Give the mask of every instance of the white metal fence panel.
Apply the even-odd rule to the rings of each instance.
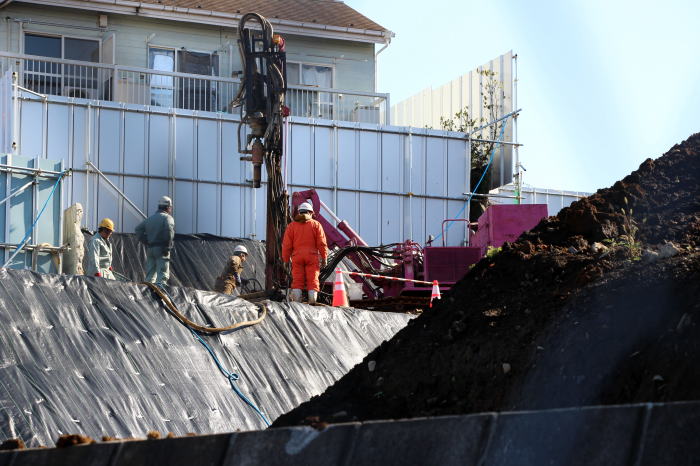
[[[21,133],[19,152],[29,156],[61,158],[75,173],[65,184],[64,206],[80,201],[85,207],[85,226],[94,229],[100,218],[108,216],[116,220],[120,231],[131,231],[140,220],[139,214],[124,199],[123,194],[147,215],[154,212],[158,198],[166,193],[174,198],[177,231],[181,233],[206,233],[264,239],[266,216],[266,189],[252,189],[248,181],[252,176],[251,164],[239,161],[236,116],[227,114],[146,107],[50,96],[45,103],[33,96],[25,95],[20,99]],[[352,225],[369,244],[385,244],[411,238],[423,244],[428,235],[439,235],[443,218],[453,217],[460,210],[469,189],[468,143],[463,135],[443,131],[316,120],[296,117],[290,119],[286,159],[289,193],[316,187],[324,202]],[[464,227],[456,224],[449,232],[448,245],[463,244]],[[93,171],[86,170],[86,161],[91,161],[115,185],[115,189]]]
[[[450,120],[461,110],[468,109],[470,117],[480,122],[477,127],[494,119],[484,100],[485,95],[489,105],[495,105],[497,118],[513,111],[517,95],[514,78],[514,54],[510,51],[477,68],[437,88],[427,88],[391,106],[391,124],[421,128],[441,128],[441,119]],[[492,169],[492,187],[511,182],[513,174],[513,161],[512,146],[502,145],[497,148]],[[513,141],[513,125],[511,121],[504,129],[503,141]],[[490,138],[490,131],[483,131],[479,137]],[[492,76],[484,75],[485,72],[496,73]]]
[[[529,186],[522,187],[522,198],[521,202],[524,204],[547,204],[548,208],[548,215],[552,216],[557,214],[562,209],[569,206],[574,202],[582,198],[590,196],[592,193],[539,188]],[[513,184],[507,184],[489,192],[497,195],[506,197],[492,197],[489,201],[495,204],[510,204],[515,203],[516,189]]]

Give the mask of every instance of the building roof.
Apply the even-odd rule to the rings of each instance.
[[[243,14],[256,12],[266,17],[273,25],[275,30],[283,34],[299,34],[317,37],[378,43],[388,43],[395,34],[361,14],[341,1],[333,0],[17,0],[22,2],[57,7],[75,8],[110,13],[133,15],[151,18],[192,22],[229,27],[235,27]]]
[[[271,20],[276,19],[287,20],[305,23],[314,23],[339,27],[378,31],[383,32],[388,30],[366,17],[341,1],[331,0],[141,0],[141,3],[155,4],[180,8],[199,9],[236,14],[244,14],[250,12],[256,12]]]

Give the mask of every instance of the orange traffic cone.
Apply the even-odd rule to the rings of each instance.
[[[432,307],[433,300],[436,299],[441,299],[440,289],[439,288],[438,281],[434,279],[431,295],[430,303],[429,307]]]
[[[348,307],[349,305],[347,295],[342,277],[342,274],[339,268],[335,271],[335,277],[333,295],[333,300],[332,305],[335,307],[341,306],[342,307]]]

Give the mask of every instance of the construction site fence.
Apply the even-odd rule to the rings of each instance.
[[[0,153],[0,266],[4,265],[14,255],[8,266],[15,268],[29,268],[36,271],[49,272],[62,272],[62,236],[63,232],[61,203],[65,177],[61,177],[62,167],[61,161],[25,157]]]
[[[19,86],[39,94],[81,99],[210,112],[238,113],[239,109],[230,107],[240,88],[240,79],[156,70],[145,68],[44,57],[6,52],[0,52],[0,73],[11,72],[19,74]],[[313,86],[289,85],[287,92],[287,104],[293,116],[379,124],[389,124],[389,95]]]
[[[6,143],[6,150],[37,158],[61,160],[74,174],[64,182],[64,208],[78,201],[84,206],[83,226],[93,230],[100,218],[109,217],[116,221],[118,231],[131,232],[142,218],[138,210],[148,216],[155,211],[157,199],[166,194],[174,198],[177,233],[209,233],[224,236],[264,240],[266,217],[266,189],[251,188],[252,165],[240,160],[238,139],[245,141],[246,127],[239,128],[238,115],[53,96],[43,97],[17,89],[14,95],[1,94],[0,99],[12,101],[10,118],[3,119],[4,133],[12,136]],[[412,239],[422,244],[430,235],[439,235],[442,219],[454,217],[463,207],[470,188],[469,142],[463,133],[299,117],[290,117],[285,124],[283,170],[289,193],[315,188],[323,201],[343,219],[349,222],[369,244],[387,244]],[[448,231],[447,245],[464,245],[466,238],[464,225],[456,225]]]

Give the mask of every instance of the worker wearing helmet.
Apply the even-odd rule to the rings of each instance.
[[[169,278],[170,255],[174,246],[175,224],[172,215],[172,200],[166,196],[162,196],[159,201],[157,212],[140,223],[135,230],[138,240],[146,246],[147,251],[146,274],[146,281],[164,286]]]
[[[319,279],[320,265],[325,265],[327,254],[327,246],[325,234],[321,225],[318,221],[312,219],[313,209],[309,203],[302,203],[299,207],[293,222],[288,225],[284,235],[282,249],[282,258],[285,263],[292,261],[292,287],[291,300],[296,301],[301,301],[302,288],[308,290],[309,303],[315,303],[320,286]]]
[[[100,223],[97,231],[88,243],[86,253],[86,275],[99,277],[114,280],[115,276],[112,272],[112,246],[109,240],[115,228],[113,220],[105,217]]]
[[[215,291],[229,295],[234,294],[234,291],[241,286],[241,274],[243,271],[243,264],[247,261],[248,251],[246,247],[242,245],[237,245],[234,249],[233,254],[229,259],[223,272],[216,280],[215,287]]]

